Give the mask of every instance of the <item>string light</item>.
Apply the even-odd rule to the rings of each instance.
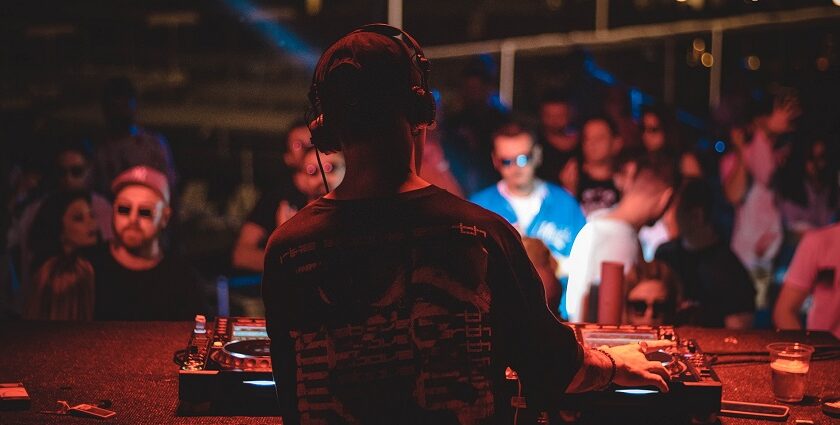
[[[701,57],[701,61],[702,65],[708,68],[712,67],[714,63],[714,58],[712,54],[707,52],[703,53]]]
[[[756,71],[760,68],[761,64],[759,57],[754,55],[751,55],[746,58],[745,62],[746,64],[746,68],[752,71]]]
[[[816,66],[819,71],[824,72],[828,70],[830,63],[827,57],[819,57],[816,61]]]

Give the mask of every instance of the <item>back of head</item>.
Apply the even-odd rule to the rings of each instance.
[[[664,157],[642,155],[627,160],[624,168],[629,170],[629,181],[625,190],[625,194],[645,194],[655,196],[665,191],[678,186],[679,182],[679,174],[675,163]]]
[[[703,180],[695,178],[686,180],[679,192],[676,209],[678,222],[686,224],[691,224],[695,226],[702,223],[691,223],[689,218],[694,216],[693,212],[700,211],[699,217],[703,219],[706,223],[710,223],[712,218],[712,207],[714,200],[714,196],[711,188],[709,184]]]
[[[398,29],[382,24],[375,24],[362,27],[341,38],[324,52],[314,72],[310,95],[314,118],[310,127],[313,133],[313,143],[322,151],[329,152],[341,149],[341,143],[363,140],[375,140],[391,131],[403,118],[413,127],[424,124],[431,124],[434,120],[434,100],[427,86],[427,69],[420,69],[428,64],[415,42]]]

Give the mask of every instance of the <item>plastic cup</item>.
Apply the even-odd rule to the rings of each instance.
[[[807,376],[810,366],[811,357],[814,351],[814,347],[809,345],[797,343],[772,343],[767,346],[770,356],[770,364],[774,397],[779,401],[789,403],[795,403],[801,401],[804,397],[807,384]]]

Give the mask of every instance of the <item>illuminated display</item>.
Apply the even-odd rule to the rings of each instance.
[[[268,337],[266,330],[264,326],[254,326],[238,325],[233,326],[232,340],[251,339],[267,339]]]
[[[656,331],[644,332],[637,331],[631,332],[625,332],[611,331],[599,329],[590,330],[584,329],[581,334],[585,345],[589,347],[599,347],[604,345],[613,346],[635,343],[642,341],[658,340]]]

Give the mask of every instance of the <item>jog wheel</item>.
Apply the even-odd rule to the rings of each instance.
[[[234,341],[226,344],[222,349],[211,354],[211,358],[220,365],[223,370],[235,370],[261,372],[271,372],[270,345],[270,340],[260,339],[258,340]]]

